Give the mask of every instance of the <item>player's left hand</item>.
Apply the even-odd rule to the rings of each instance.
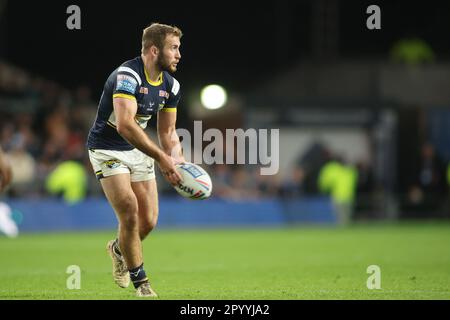
[[[181,173],[178,173],[175,166],[176,162],[176,160],[172,157],[163,153],[160,158],[158,162],[161,171],[163,175],[171,185],[175,186],[182,182],[182,178],[180,174]]]

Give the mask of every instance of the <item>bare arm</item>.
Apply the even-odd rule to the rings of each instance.
[[[158,113],[157,126],[158,136],[159,142],[163,150],[166,154],[170,155],[174,158],[179,162],[185,162],[182,152],[182,148],[180,143],[179,138],[176,132],[176,119],[177,115],[176,111],[168,112],[162,111]]]
[[[181,177],[175,169],[172,158],[166,154],[153,142],[139,125],[135,122],[135,117],[137,110],[137,105],[135,100],[126,99],[117,97],[113,99],[114,110],[116,118],[116,124],[118,133],[131,144],[141,151],[157,161],[163,173],[167,179],[172,185],[176,185],[181,181]]]
[[[119,134],[131,144],[144,153],[158,161],[160,160],[163,151],[155,144],[135,121],[135,117],[137,110],[137,106],[136,101],[123,98],[114,98],[113,100],[114,110],[116,118],[116,128]]]

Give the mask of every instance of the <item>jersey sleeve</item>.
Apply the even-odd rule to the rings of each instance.
[[[136,71],[129,67],[122,66],[118,68],[114,85],[113,98],[119,97],[128,99],[132,100],[136,100],[136,96],[138,89],[142,82],[140,76]]]
[[[179,102],[181,97],[180,86],[179,82],[174,78],[173,77],[173,82],[171,90],[169,94],[169,98],[168,98],[164,107],[161,111],[166,112],[176,112],[177,108]]]

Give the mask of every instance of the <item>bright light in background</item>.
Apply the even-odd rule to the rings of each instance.
[[[227,100],[227,94],[224,88],[218,85],[209,85],[205,87],[204,87],[201,92],[201,102],[204,107],[208,109],[218,109],[224,106]]]

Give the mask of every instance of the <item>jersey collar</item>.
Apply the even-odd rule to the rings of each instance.
[[[146,70],[144,66],[144,71],[146,79],[149,84],[153,86],[158,86],[162,84],[163,80],[163,72],[160,73],[157,81],[153,81],[150,79]]]

